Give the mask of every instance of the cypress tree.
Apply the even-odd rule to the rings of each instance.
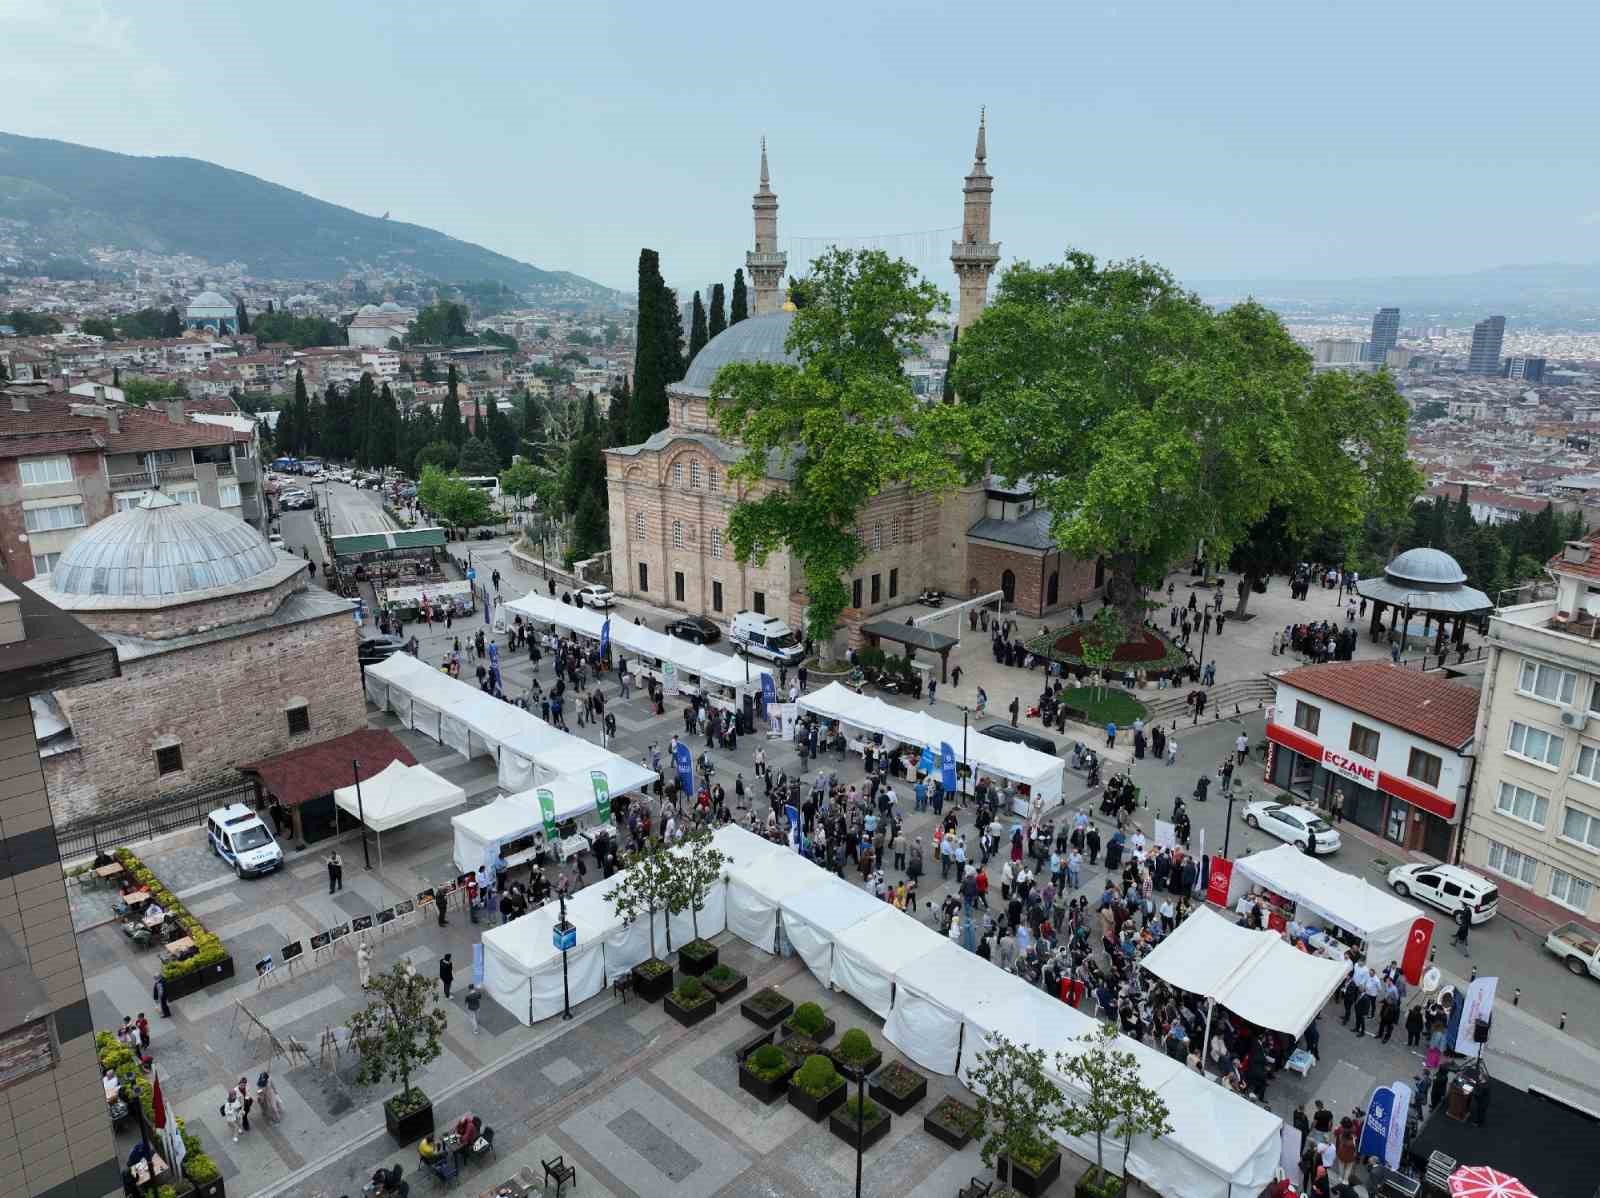
[[[241,297],[236,303],[236,332],[240,334],[246,334],[250,332],[250,323],[244,302]]]
[[[730,326],[748,318],[748,302],[746,288],[742,268],[738,268],[735,273],[728,322]]]
[[[713,284],[711,292],[708,332],[708,340],[715,337],[727,327],[727,321],[725,311],[725,292],[722,283]]]
[[[381,419],[377,407],[377,391],[371,374],[364,371],[355,390],[353,413],[355,421],[354,449],[358,464],[369,467],[378,464]]]
[[[628,425],[628,415],[631,405],[631,392],[628,381],[625,377],[618,390],[613,392],[608,411],[608,423],[607,444],[611,446],[627,445]]]
[[[266,311],[269,315],[274,313],[275,309],[273,301],[269,299],[267,302]]]
[[[676,314],[676,302],[660,273],[658,252],[647,248],[640,251],[638,293],[639,299],[634,376],[634,393],[628,414],[628,440],[632,445],[645,441],[655,432],[666,427],[668,411],[666,386],[677,379],[675,346],[681,344],[681,320],[675,328],[669,326],[669,319]]]
[[[290,427],[283,442],[283,448],[290,453],[302,452],[306,447],[309,428],[309,399],[302,371],[297,370],[291,404],[279,421],[287,421]]]
[[[948,404],[957,402],[955,382],[955,372],[958,350],[959,326],[953,332],[944,384],[943,401]]]
[[[113,373],[112,386],[116,388],[120,388],[120,366],[114,366]]]
[[[182,335],[182,323],[176,306],[171,306],[163,316],[160,336],[164,338],[174,338]]]
[[[477,394],[473,393],[473,420],[471,424],[470,435],[482,439],[486,439],[486,430]]]
[[[691,362],[708,341],[707,316],[700,292],[696,291],[693,296],[691,327],[686,364]]]
[[[447,378],[447,394],[441,409],[439,433],[441,439],[448,440],[459,448],[465,440],[465,434],[459,402],[457,373],[455,363],[449,363]]]

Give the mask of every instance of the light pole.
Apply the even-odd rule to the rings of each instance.
[[[559,921],[556,930],[560,938],[563,978],[563,993],[564,1007],[562,1016],[563,1020],[571,1020],[569,977],[568,972],[568,938],[572,930],[567,921],[565,908],[566,896],[563,892],[559,897]]]
[[[1233,807],[1235,799],[1234,792],[1231,786],[1228,791],[1228,806],[1227,821],[1225,825],[1224,842],[1222,857],[1229,860],[1229,850],[1231,842],[1231,831]],[[1247,792],[1247,806],[1254,801],[1253,788]]]
[[[359,769],[360,765],[359,760],[353,759],[352,766],[358,803],[358,818],[362,825],[362,839],[364,860],[366,869],[371,870],[370,852],[367,837],[367,828],[364,821],[364,808],[361,795]]]
[[[856,1159],[855,1198],[861,1198],[862,1186],[863,1151],[862,1147],[864,1116],[864,1093],[865,1069],[858,1071],[857,1080]]]
[[[966,781],[971,772],[968,762],[968,709],[964,704],[961,709],[963,718],[963,737],[961,771],[958,771],[958,778],[960,793],[964,796],[966,792]]]

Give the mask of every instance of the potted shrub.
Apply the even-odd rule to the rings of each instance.
[[[789,1103],[815,1122],[819,1122],[844,1101],[847,1083],[827,1056],[817,1054],[808,1057],[790,1079],[787,1092]]]
[[[870,1099],[850,1096],[841,1107],[829,1114],[830,1131],[846,1143],[864,1151],[886,1135],[893,1121],[890,1113]]]
[[[748,985],[748,979],[745,974],[719,961],[700,976],[702,983],[713,993],[719,1004],[744,991]]]
[[[869,1095],[895,1114],[903,1115],[924,1098],[927,1092],[927,1078],[919,1072],[900,1062],[891,1062],[874,1074],[869,1083]]]
[[[664,1005],[669,1015],[683,1026],[691,1027],[713,1014],[717,1006],[715,996],[707,990],[698,978],[690,976],[682,979],[675,988],[664,997]]]
[[[1070,1056],[1062,1053],[1058,1058],[1058,1070],[1073,1082],[1076,1091],[1084,1096],[1068,1105],[1063,1127],[1069,1134],[1081,1137],[1094,1136],[1097,1162],[1078,1180],[1075,1191],[1079,1198],[1098,1198],[1122,1194],[1126,1181],[1105,1169],[1103,1161],[1103,1139],[1107,1133],[1122,1141],[1125,1161],[1135,1136],[1156,1137],[1170,1133],[1169,1109],[1158,1093],[1143,1084],[1134,1053],[1116,1049],[1117,1033],[1111,1025],[1102,1025],[1097,1032],[1080,1037],[1088,1050]]]
[[[846,1031],[830,1055],[841,1073],[852,1081],[857,1080],[875,1071],[882,1062],[882,1052],[874,1046],[866,1033],[857,1027]]]
[[[1053,1133],[1069,1126],[1067,1099],[1046,1070],[1047,1055],[1040,1049],[1020,1046],[997,1034],[990,1049],[980,1055],[968,1083],[977,1094],[983,1164],[997,1169],[997,1177],[1030,1198],[1043,1193],[1060,1176],[1061,1154]]]
[[[679,966],[684,974],[701,975],[718,964],[718,948],[701,937],[698,925],[698,912],[703,909],[710,890],[720,880],[727,857],[714,843],[710,827],[702,825],[682,838],[673,848],[670,855],[674,883],[667,904],[669,925],[672,915],[689,910],[695,937],[679,950]]]
[[[635,993],[647,1001],[652,1002],[662,998],[672,990],[674,979],[674,971],[670,962],[652,957],[633,968],[632,973]]]
[[[626,869],[617,876],[617,883],[604,894],[625,927],[641,916],[646,918],[650,936],[650,957],[632,969],[634,991],[647,1001],[659,1000],[672,988],[673,968],[658,956],[655,934],[655,917],[668,911],[678,888],[675,865],[663,841],[653,836],[639,851],[629,855]],[[666,953],[672,953],[670,918],[666,921]]]
[[[763,1028],[773,1028],[794,1011],[793,1001],[774,987],[769,987],[756,992],[742,1002],[740,1009],[745,1018]]]
[[[836,1029],[834,1021],[826,1017],[821,1007],[812,1001],[800,1004],[789,1017],[783,1020],[783,1027],[792,1036],[802,1036],[820,1045],[830,1038]]]
[[[977,1108],[948,1095],[939,1101],[923,1118],[924,1130],[936,1139],[957,1150],[964,1148],[982,1124]]]
[[[718,947],[709,941],[696,938],[682,945],[678,951],[678,966],[683,975],[702,976],[718,964]]]
[[[769,1043],[758,1048],[746,1056],[739,1066],[739,1087],[768,1105],[784,1096],[787,1091],[788,1082],[796,1067],[789,1055]]]
[[[433,1107],[426,1094],[411,1085],[412,1074],[442,1055],[441,1038],[447,1026],[447,1014],[435,1003],[435,981],[418,975],[408,960],[401,960],[388,971],[372,975],[367,1005],[351,1016],[348,1023],[350,1039],[358,1051],[357,1084],[365,1086],[383,1080],[401,1084],[401,1091],[383,1102],[387,1129],[399,1144],[409,1144],[434,1130]]]

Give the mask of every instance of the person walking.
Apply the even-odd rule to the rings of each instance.
[[[1179,741],[1175,729],[1174,732],[1168,736],[1166,743],[1166,765],[1170,767],[1174,766],[1179,752]]]
[[[472,1031],[475,1036],[480,1033],[479,1014],[483,992],[476,982],[470,984],[464,996],[464,1003],[468,1012]]]
[[[363,941],[357,950],[356,956],[360,986],[364,990],[368,989],[370,984],[372,949],[370,943]]]
[[[1236,757],[1236,765],[1242,766],[1248,758],[1249,746],[1248,736],[1242,731],[1237,738],[1235,743]]]
[[[243,1105],[236,1090],[230,1089],[220,1112],[233,1133],[233,1139],[235,1143],[239,1142],[242,1131],[241,1123],[243,1115]]]
[[[270,1122],[275,1123],[281,1122],[283,1111],[281,1100],[268,1072],[264,1071],[258,1075],[256,1086],[256,1098],[260,1103]]]
[[[1420,1005],[1413,1005],[1407,1015],[1405,1024],[1407,1033],[1407,1048],[1419,1048],[1421,1035],[1424,1028],[1424,1019]]]
[[[154,982],[152,993],[152,998],[160,1004],[160,1015],[164,1018],[171,1018],[171,1013],[167,997],[167,985],[164,977],[158,974]]]
[[[1468,945],[1471,922],[1471,914],[1469,906],[1464,903],[1455,914],[1456,931],[1452,942],[1467,958],[1471,956]]]
[[[242,1108],[241,1123],[242,1131],[246,1132],[250,1131],[249,1115],[255,1101],[250,1095],[246,1076],[238,1079],[237,1090]]]
[[[1015,696],[1009,705],[1010,721],[1011,727],[1016,728],[1018,725],[1020,710],[1020,698]]]
[[[451,953],[446,953],[440,958],[438,970],[445,1000],[449,1001],[453,980],[453,965]]]
[[[325,859],[328,873],[330,894],[342,889],[342,870],[343,866],[342,859],[335,847]]]

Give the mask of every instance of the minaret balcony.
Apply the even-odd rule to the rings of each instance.
[[[951,259],[954,264],[991,265],[996,264],[1001,257],[1000,242],[971,242],[957,241],[952,243]]]
[[[781,270],[786,267],[787,259],[787,254],[783,252],[763,252],[749,251],[746,255],[746,266],[750,269],[768,268]]]

